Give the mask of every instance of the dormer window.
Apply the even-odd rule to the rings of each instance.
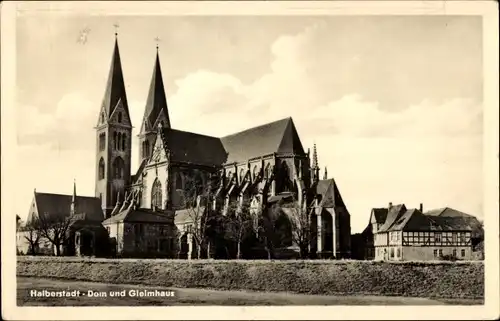
[[[104,123],[105,121],[105,115],[103,112],[101,115],[101,123]]]
[[[122,121],[122,114],[120,111],[118,114],[118,123],[121,123]]]

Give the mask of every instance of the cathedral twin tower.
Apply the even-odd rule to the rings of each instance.
[[[129,110],[117,38],[116,37],[112,59],[104,96],[100,110],[96,127],[96,167],[95,196],[100,198],[102,207],[108,217],[116,203],[118,195],[123,195],[131,180],[132,128],[132,122]],[[149,90],[143,119],[139,135],[140,151],[139,155],[140,161],[149,157],[156,134],[156,129],[160,123],[165,127],[170,127],[170,124],[158,53],[157,49],[155,65]]]

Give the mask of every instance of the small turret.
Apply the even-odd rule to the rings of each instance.
[[[325,180],[328,179],[327,167],[325,165],[324,175],[323,179]]]
[[[70,211],[70,215],[75,215],[76,213],[76,204],[77,200],[76,191],[76,180],[74,180],[74,186],[73,191],[71,204]]]

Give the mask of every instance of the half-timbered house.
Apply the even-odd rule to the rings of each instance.
[[[435,213],[445,213],[445,211],[432,210],[427,213],[423,213],[421,204],[420,209],[407,209],[404,204],[395,205],[389,204],[386,217],[380,226],[380,219],[386,214],[378,209],[373,209],[369,227],[363,232],[368,240],[371,232],[373,237],[374,260],[406,261],[411,260],[435,260],[448,259],[469,260],[473,259],[472,237],[476,232],[479,221],[473,216],[451,209],[447,209],[447,214],[435,215]]]

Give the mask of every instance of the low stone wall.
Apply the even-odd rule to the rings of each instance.
[[[198,261],[139,259],[89,259],[62,257],[37,257],[19,256],[17,264],[17,276],[57,278],[108,283],[139,284],[171,287],[204,288],[227,290],[279,291],[331,295],[370,295],[403,296],[435,298],[455,298],[478,299],[484,298],[484,266],[482,262],[396,262],[303,260],[299,261],[234,261],[202,260]]]

